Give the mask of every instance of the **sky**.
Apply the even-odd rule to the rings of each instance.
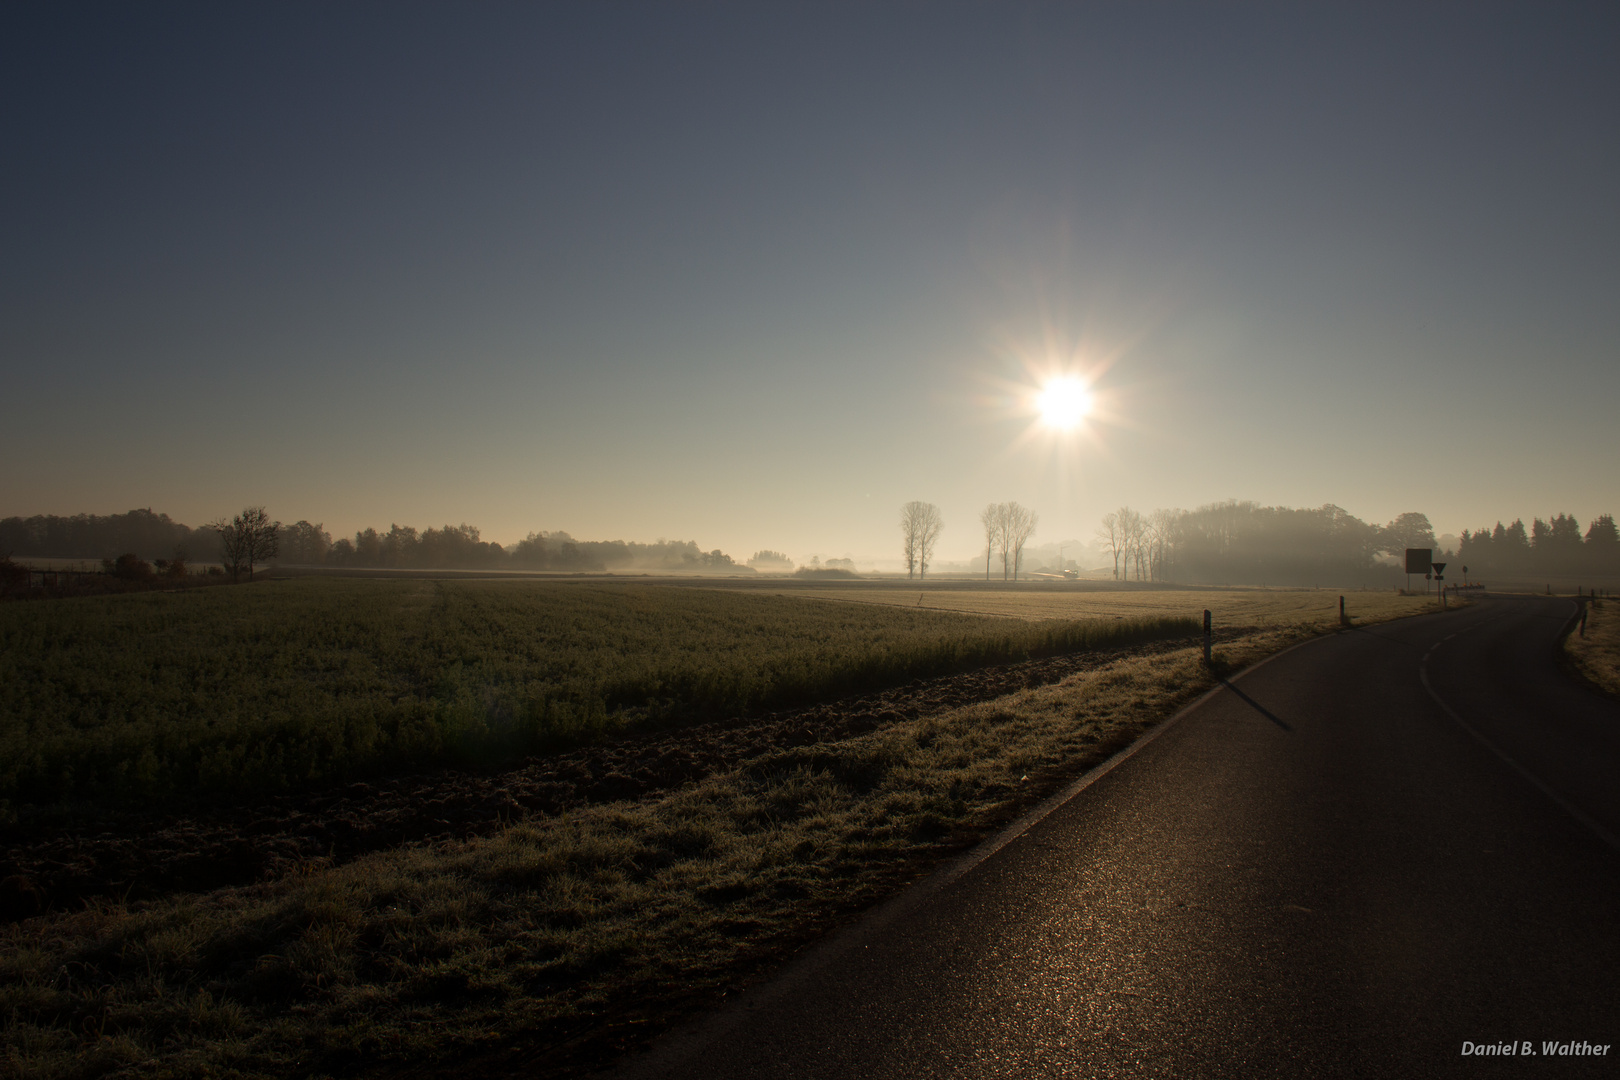
[[[982,552],[978,511],[1014,499],[1041,514],[1037,542],[1091,537],[1102,514],[1243,499],[1289,507],[1334,503],[1374,523],[1417,509],[1443,533],[1534,515],[1620,513],[1614,414],[1620,388],[1620,15],[1614,5],[391,4],[8,4],[0,12],[0,364],[7,418],[0,426],[0,516],[154,509],[193,525],[252,505],[344,535],[364,526],[472,524],[504,544],[541,529],[589,539],[689,539],[743,559],[758,549],[898,562],[900,505],[917,498],[942,508],[941,561]],[[1030,402],[1052,376],[1082,379],[1093,410],[1067,432],[1042,424]]]

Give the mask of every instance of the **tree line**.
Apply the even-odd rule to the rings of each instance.
[[[1314,509],[1265,506],[1245,501],[1226,501],[1190,510],[1157,510],[1147,515],[1125,506],[1103,516],[1096,537],[1111,559],[1114,579],[1195,584],[1387,584],[1391,568],[1377,561],[1380,554],[1400,555],[1408,547],[1435,547],[1434,533],[1425,514],[1406,512],[1384,526],[1369,524],[1331,503]]]
[[[1149,579],[1215,584],[1340,585],[1387,585],[1393,582],[1391,567],[1378,561],[1381,554],[1400,558],[1406,547],[1436,547],[1433,530],[1425,514],[1405,512],[1384,526],[1365,522],[1333,503],[1314,508],[1262,506],[1252,502],[1228,501],[1185,511],[1157,511],[1134,530],[1120,525],[1130,564]],[[1116,513],[1123,520],[1134,514],[1126,506]]]
[[[1620,543],[1612,515],[1599,515],[1582,536],[1575,518],[1561,513],[1546,523],[1537,518],[1528,531],[1518,519],[1510,526],[1462,533],[1456,551],[1440,551],[1430,520],[1421,512],[1405,512],[1383,525],[1365,522],[1332,503],[1314,508],[1263,506],[1253,502],[1227,501],[1189,510],[1158,510],[1146,515],[1125,506],[1102,517],[1096,537],[1112,558],[1114,579],[1195,584],[1388,585],[1403,578],[1399,562],[1408,548],[1427,548],[1448,565],[1447,579],[1460,581],[1464,564],[1471,579],[1575,576],[1620,573]]]
[[[1499,520],[1493,528],[1461,532],[1456,558],[1460,564],[1469,566],[1470,577],[1534,578],[1539,577],[1562,578],[1599,574],[1608,575],[1620,574],[1620,536],[1613,514],[1598,514],[1583,533],[1575,516],[1561,513],[1546,521],[1535,517],[1528,531],[1520,518],[1505,527]]]
[[[218,548],[219,536],[207,527],[191,528],[149,508],[111,515],[80,514],[71,516],[39,515],[28,517],[12,516],[0,520],[0,554],[27,557],[83,558],[89,560],[114,559],[128,553],[147,561],[209,557]]]
[[[395,524],[385,533],[369,528],[333,542],[317,527],[301,521],[291,529],[302,538],[297,549],[284,549],[282,562],[362,568],[517,569],[587,572],[636,569],[682,572],[753,573],[752,569],[718,549],[704,551],[693,541],[659,540],[653,543],[622,541],[580,541],[565,532],[532,532],[509,548],[482,539],[478,527],[466,524],[419,530]]]
[[[693,541],[579,541],[565,532],[533,532],[509,548],[482,539],[479,528],[466,524],[420,529],[394,524],[384,531],[369,527],[335,540],[322,524],[301,520],[289,525],[271,520],[262,507],[250,507],[234,517],[193,528],[146,508],[115,515],[34,516],[0,518],[0,555],[95,559],[114,566],[124,556],[169,567],[219,559],[230,573],[270,562],[292,565],[377,568],[468,569],[527,569],[583,572],[628,569],[697,572],[753,573],[718,549],[704,551]]]

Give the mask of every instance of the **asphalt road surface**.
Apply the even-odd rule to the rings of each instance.
[[[1555,641],[1574,604],[1555,598],[1494,598],[1468,608],[1334,635],[1298,647],[1234,679],[1093,783],[990,855],[902,896],[708,1020],[670,1036],[620,1070],[625,1076],[727,1080],[731,1078],[1505,1076],[1620,1075],[1620,706],[1575,685],[1555,665]],[[1544,1042],[1608,1044],[1607,1056],[1543,1056]],[[1531,1044],[1534,1056],[1463,1056],[1464,1044]]]

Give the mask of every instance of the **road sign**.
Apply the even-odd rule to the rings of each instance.
[[[1405,573],[1410,574],[1429,573],[1432,560],[1432,549],[1408,548],[1405,551]]]
[[[1444,562],[1434,562],[1431,564],[1433,570],[1437,575],[1441,573],[1448,564]]]

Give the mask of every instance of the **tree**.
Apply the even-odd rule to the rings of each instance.
[[[1138,582],[1143,580],[1148,528],[1146,520],[1142,515],[1126,506],[1120,509],[1118,513],[1125,557],[1126,577],[1130,576],[1130,569],[1134,565]]]
[[[1602,514],[1594,518],[1585,535],[1585,544],[1611,552],[1620,542],[1620,532],[1612,514]]]
[[[401,526],[396,523],[391,523],[390,532],[381,536],[382,563],[388,567],[403,567],[417,565],[420,541],[416,527],[411,526]]]
[[[1150,577],[1154,580],[1169,580],[1169,565],[1173,560],[1174,535],[1179,511],[1160,509],[1153,512],[1150,519],[1151,555],[1149,562]]]
[[[1135,564],[1138,581],[1143,578],[1148,558],[1149,526],[1146,519],[1127,505],[1104,517],[1103,525],[1097,534],[1114,558],[1114,578],[1120,581],[1122,565],[1124,579],[1129,579],[1131,568]]]
[[[1007,541],[1012,553],[1013,580],[1017,580],[1023,548],[1036,529],[1038,522],[1038,514],[1033,510],[1023,507],[1016,502],[1011,502],[1007,504]]]
[[[279,522],[270,520],[263,506],[246,508],[229,521],[218,519],[207,526],[220,534],[225,566],[236,581],[244,565],[251,581],[254,563],[268,561],[277,554]]]
[[[284,528],[278,536],[278,561],[301,565],[313,565],[323,563],[332,542],[329,533],[325,532],[320,524],[312,524],[305,519]]]
[[[1507,527],[1500,539],[1499,550],[1505,552],[1515,568],[1521,567],[1526,562],[1530,551],[1530,543],[1526,529],[1521,519],[1516,518],[1512,524]],[[1493,532],[1493,541],[1498,541]]]
[[[920,537],[919,562],[919,577],[925,577],[929,565],[933,560],[933,553],[939,537],[943,529],[943,519],[939,508],[933,504],[926,504],[923,514],[922,531]]]
[[[904,505],[901,510],[900,526],[903,539],[903,550],[909,577],[924,577],[943,526],[942,516],[938,507],[933,504],[914,500]]]
[[[1577,551],[1582,541],[1580,528],[1577,519],[1572,515],[1560,513],[1551,520],[1547,539],[1548,543],[1555,548],[1567,554]]]
[[[794,565],[792,561],[786,554],[768,549],[763,549],[756,552],[746,563],[749,567],[762,571],[785,572],[792,570]]]
[[[1118,514],[1111,511],[1102,518],[1097,535],[1103,546],[1111,555],[1113,562],[1113,579],[1119,580],[1120,555],[1122,550]]]
[[[383,565],[383,553],[382,538],[375,528],[369,527],[355,533],[353,563],[358,566],[367,567],[378,567]]]
[[[1435,549],[1437,542],[1432,527],[1426,515],[1418,512],[1405,512],[1387,524],[1381,531],[1383,543],[1381,550],[1398,559],[1403,557],[1407,548],[1422,548]]]
[[[1000,540],[1004,537],[1006,530],[1007,503],[991,503],[981,512],[980,521],[985,533],[986,547],[986,581],[990,580],[990,567],[992,553]]]
[[[915,508],[921,507],[921,503],[914,501],[903,505],[901,510],[900,525],[903,543],[903,557],[908,573],[908,578],[915,577],[920,535],[920,525]],[[819,566],[819,556],[814,562]]]

